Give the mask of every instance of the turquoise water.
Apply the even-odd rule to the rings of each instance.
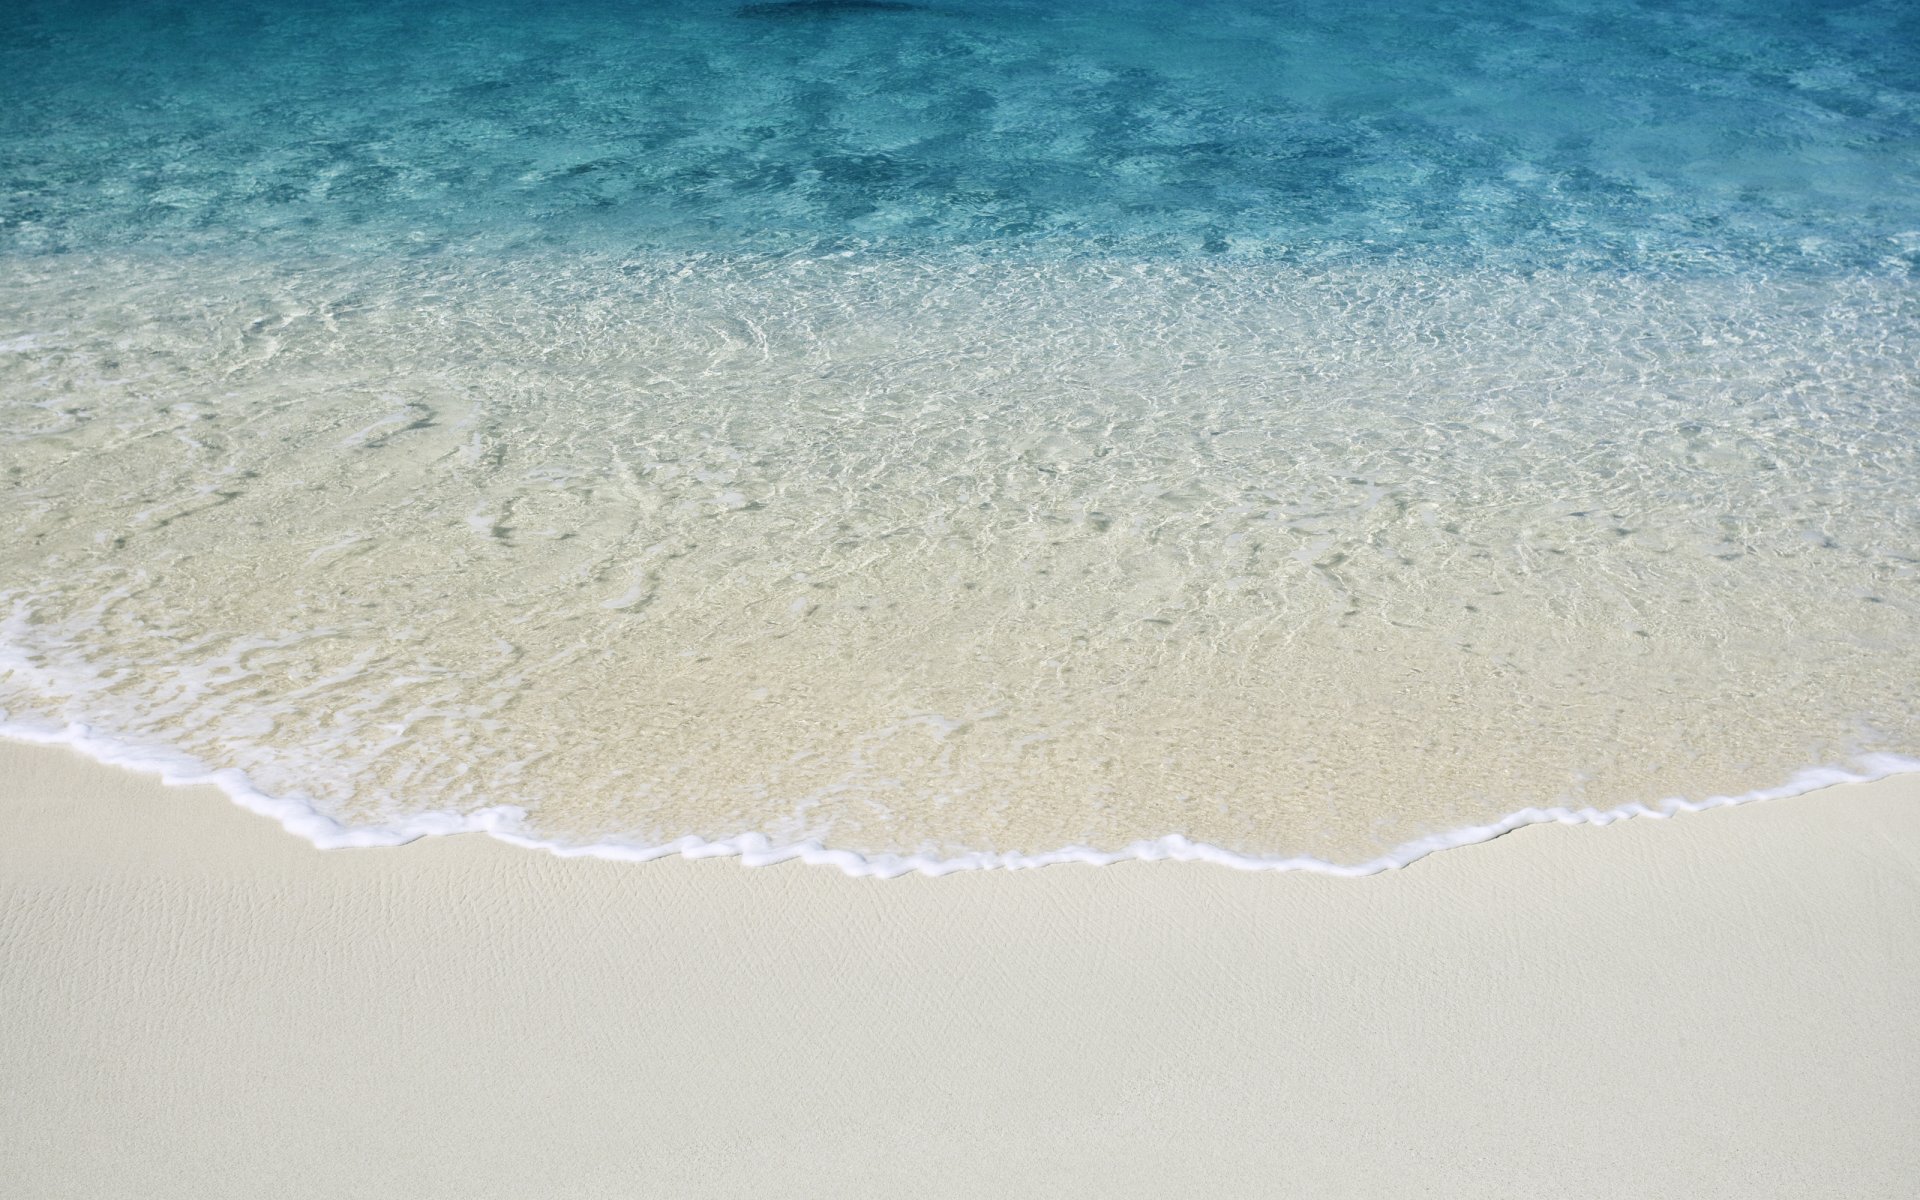
[[[1909,3],[1794,4],[1370,3],[783,2],[763,3],[83,3],[16,3],[0,46],[0,246],[15,254],[125,247],[369,253],[666,247],[815,252],[828,248],[1259,256],[1291,261],[1414,255],[1513,265],[1641,269],[1907,269],[1920,253],[1920,16]]]
[[[641,855],[671,846],[818,847],[881,867],[1205,847],[1236,862],[1383,864],[1541,814],[1592,817],[1805,787],[1808,769],[1913,767],[1920,743],[1920,14],[1909,4],[1624,6],[1579,4],[581,3],[55,4],[29,2],[0,32],[0,730],[221,781],[323,841],[478,827]]]

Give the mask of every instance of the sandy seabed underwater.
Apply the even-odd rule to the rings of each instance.
[[[1691,15],[1519,5],[1416,14],[1382,3],[1339,23],[1237,3],[1198,6],[1174,29],[1160,9],[1056,4],[690,6],[662,14],[569,3],[541,11],[347,4],[291,7],[32,6],[1,55],[0,139],[15,154],[0,193],[1,704],[9,731],[226,782],[328,839],[479,826],[566,846],[796,848],[866,864],[1027,862],[1052,853],[1204,853],[1237,861],[1374,865],[1526,818],[1655,810],[1906,768],[1920,742],[1920,313],[1910,272],[1920,248],[1920,37],[1896,4],[1803,18],[1727,3]]]

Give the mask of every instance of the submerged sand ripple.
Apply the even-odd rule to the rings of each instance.
[[[0,462],[7,474],[2,705],[14,721],[80,722],[121,743],[182,751],[352,823],[514,804],[548,838],[650,842],[756,834],[872,852],[1033,851],[1180,835],[1242,853],[1361,861],[1413,838],[1535,806],[1613,806],[1777,786],[1804,765],[1920,746],[1920,463],[1913,440],[1920,313],[1904,280],[1632,277],[1585,274],[838,257],[818,260],[560,259],[484,265],[48,259],[22,271],[0,304]]]

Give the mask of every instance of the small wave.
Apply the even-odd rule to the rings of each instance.
[[[1529,806],[1492,823],[1466,826],[1409,841],[1378,857],[1357,863],[1337,863],[1306,855],[1261,855],[1240,853],[1174,834],[1134,842],[1116,851],[1076,845],[1040,852],[979,852],[950,855],[865,853],[809,841],[783,844],[753,833],[715,841],[692,835],[657,844],[611,841],[571,844],[528,833],[523,809],[498,805],[464,814],[428,812],[383,825],[348,825],[324,814],[303,798],[270,795],[255,787],[241,770],[212,768],[176,751],[125,746],[80,725],[57,726],[12,720],[0,712],[0,737],[34,745],[66,747],[105,765],[156,775],[168,786],[214,785],[241,808],[276,821],[288,832],[322,849],[399,846],[428,837],[479,832],[511,845],[568,858],[590,858],[637,863],[678,855],[690,860],[734,856],[749,868],[792,862],[837,868],[849,876],[889,879],[911,874],[937,877],[963,871],[1031,868],[1070,863],[1104,866],[1126,861],[1204,862],[1247,871],[1301,871],[1350,879],[1405,867],[1435,852],[1485,842],[1526,826],[1551,823],[1602,826],[1633,817],[1664,818],[1758,801],[1791,797],[1842,784],[1868,782],[1900,774],[1920,773],[1920,759],[1885,753],[1862,755],[1849,768],[1829,765],[1802,769],[1781,786],[1696,800],[1670,798],[1654,804],[1634,803],[1607,809]]]

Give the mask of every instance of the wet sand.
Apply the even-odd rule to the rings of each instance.
[[[1011,1196],[1906,1196],[1920,1174],[1920,1025],[1920,777],[1909,776],[1706,813],[1596,827],[1537,826],[1366,879],[1247,873],[1187,862],[870,880],[797,864],[746,870],[732,860],[631,864],[554,857],[467,834],[388,849],[317,851],[204,787],[173,788],[54,749],[8,744],[0,756],[0,1178],[30,1197]]]

